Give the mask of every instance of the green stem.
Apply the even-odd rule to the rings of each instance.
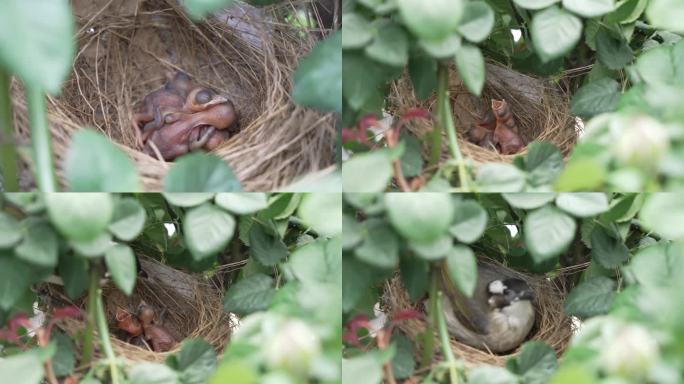
[[[435,317],[437,318],[439,338],[442,351],[448,363],[450,379],[450,384],[457,384],[459,380],[457,369],[458,365],[451,349],[450,339],[448,333],[444,312],[443,313],[442,297],[443,293],[439,290],[436,306]]]
[[[99,333],[102,347],[107,358],[110,369],[111,384],[119,384],[119,372],[114,352],[110,342],[109,332],[104,309],[102,297],[102,290],[98,288],[96,296],[96,313],[98,333]]]
[[[8,73],[0,67],[0,172],[2,175],[2,183],[0,186],[4,186],[4,190],[8,192],[16,192],[19,190],[18,177],[18,157],[15,145],[14,139],[11,108],[10,85],[10,77]]]
[[[448,87],[449,82],[448,65],[444,63],[440,63],[438,75],[438,119],[446,131],[448,139],[448,143],[453,157],[458,164],[459,178],[462,191],[466,192],[470,191],[470,180],[458,143],[455,125],[449,100]]]
[[[432,134],[431,153],[429,165],[434,166],[439,163],[441,152],[442,132],[443,126],[441,116],[442,105],[445,98],[447,98],[448,84],[445,88],[440,80],[439,80],[442,75],[442,70],[443,66],[440,64],[438,71],[437,105],[437,113],[438,115],[436,125],[435,123]]]
[[[98,293],[99,275],[95,266],[91,266],[87,309],[88,314],[87,325],[84,336],[81,364],[87,364],[91,362],[93,353],[93,337],[96,320],[96,300]]]
[[[436,270],[433,268],[430,273],[430,288],[429,290],[427,316],[428,320],[426,329],[423,338],[423,354],[421,364],[421,368],[426,368],[431,364],[434,348],[434,315],[437,299],[437,279]]]
[[[26,89],[31,127],[31,138],[33,149],[34,165],[38,187],[41,192],[55,192],[57,188],[53,162],[50,135],[48,125],[44,90],[40,87],[27,85]]]

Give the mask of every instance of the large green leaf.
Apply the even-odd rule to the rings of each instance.
[[[480,96],[485,80],[485,65],[484,58],[480,49],[474,46],[463,44],[456,55],[455,61],[461,78],[469,91],[474,94]]]
[[[289,252],[287,247],[280,238],[268,231],[263,225],[255,223],[251,228],[249,233],[250,255],[261,264],[267,266],[273,266],[282,261],[286,258]]]
[[[32,282],[27,277],[34,273],[30,266],[22,261],[15,258],[8,254],[0,253],[0,310],[8,310],[20,299]]]
[[[414,302],[423,296],[427,291],[429,283],[429,270],[430,266],[429,262],[416,257],[405,257],[400,260],[400,270],[402,282],[405,287],[411,301]]]
[[[383,375],[382,372],[382,362],[378,361],[378,360],[374,353],[365,353],[354,357],[348,358],[342,358],[342,375],[344,379],[344,383],[367,384],[377,384],[382,382]]]
[[[5,0],[0,3],[0,65],[17,74],[26,83],[34,87],[38,87],[54,94],[58,93],[65,78],[72,68],[72,61],[75,50],[74,33],[74,23],[70,5],[67,0]]]
[[[392,177],[392,166],[390,157],[385,152],[377,151],[356,155],[343,163],[342,175],[343,183],[343,190],[346,192],[381,192],[386,189],[388,184]]]
[[[619,2],[615,11],[605,17],[608,23],[614,23],[618,22],[622,24],[634,23],[641,15],[644,11],[650,0],[624,0]]]
[[[570,293],[566,299],[564,307],[567,314],[573,316],[584,318],[590,317],[607,313],[610,308],[615,295],[615,290],[616,282],[607,277],[600,276],[588,280],[575,287]]]
[[[107,250],[113,245],[111,234],[107,232],[105,232],[93,240],[85,241],[70,240],[69,244],[78,255],[87,258],[98,258],[104,255]]]
[[[131,241],[137,237],[141,232],[144,226],[146,218],[146,214],[144,209],[137,199],[130,198],[122,198],[116,202],[113,215],[112,220],[108,227],[110,232],[123,241]]]
[[[178,379],[178,373],[167,366],[162,364],[148,362],[144,362],[135,365],[129,370],[128,374],[129,384],[179,384]]]
[[[589,118],[602,113],[614,111],[617,106],[620,96],[619,85],[616,81],[607,77],[588,83],[579,89],[572,98],[571,109],[571,114],[585,118]]]
[[[352,249],[361,242],[362,238],[362,228],[361,224],[357,222],[353,216],[348,214],[343,214],[343,223],[342,244],[344,250]]]
[[[390,221],[396,230],[407,239],[419,242],[432,242],[447,232],[454,216],[453,201],[450,195],[443,193],[387,193],[385,197],[385,203]]]
[[[87,289],[89,281],[89,263],[87,259],[71,254],[64,254],[60,256],[58,268],[58,273],[64,283],[64,288],[65,292],[70,299],[75,299],[81,295]]]
[[[135,285],[137,274],[136,260],[132,250],[128,245],[118,244],[109,249],[105,254],[105,262],[114,282],[119,289],[127,295],[131,295]]]
[[[525,169],[528,173],[528,180],[531,185],[538,186],[544,186],[552,183],[562,170],[563,164],[563,157],[558,148],[554,145],[550,143],[541,141],[534,141],[527,146],[528,152],[525,158]]]
[[[634,58],[634,54],[628,43],[622,35],[617,36],[613,36],[608,29],[601,27],[596,34],[596,41],[597,55],[600,62],[602,64],[609,69],[614,70],[618,70],[623,68]]]
[[[379,87],[391,79],[400,75],[403,73],[403,68],[387,66],[374,61],[366,56],[363,52],[353,51],[343,51],[343,74],[342,78],[343,84],[343,95],[350,108],[356,110],[360,110],[371,100],[376,97],[380,98],[379,93]]]
[[[254,213],[268,206],[268,196],[263,193],[218,193],[215,198],[215,201],[217,205],[237,215],[244,215]]]
[[[457,245],[446,255],[446,263],[448,274],[451,280],[459,290],[460,292],[469,297],[473,295],[477,281],[477,265],[475,256],[473,252],[468,246],[462,245]]]
[[[22,234],[19,226],[19,222],[15,218],[4,212],[0,212],[0,248],[7,248],[11,247],[22,239]]]
[[[478,167],[476,181],[480,192],[521,192],[525,186],[525,173],[520,170],[512,164],[498,163],[487,163]]]
[[[636,62],[636,68],[638,73],[643,80],[650,85],[684,85],[684,40],[682,40],[673,46],[663,46],[651,49],[640,54]]]
[[[602,193],[561,193],[556,200],[558,207],[574,216],[581,218],[595,216],[604,212],[608,211],[609,207],[608,197]]]
[[[562,0],[514,0],[514,3],[519,6],[526,9],[537,10],[549,7],[551,5],[559,2]]]
[[[470,1],[466,3],[464,13],[461,19],[458,29],[459,33],[468,40],[474,43],[478,43],[481,42],[487,38],[495,24],[495,17],[494,12],[490,6],[485,1]]]
[[[662,29],[677,33],[684,33],[684,24],[680,21],[684,20],[684,4],[679,0],[651,0],[646,11],[647,16],[653,26]]]
[[[43,377],[43,364],[36,353],[22,353],[17,355],[6,357],[0,360],[0,377],[7,378],[11,378],[12,384],[41,384]]]
[[[640,212],[639,217],[645,227],[657,233],[667,239],[678,240],[684,239],[684,208],[684,199],[681,194],[675,193],[660,193],[649,195]]]
[[[583,190],[596,190],[605,182],[606,176],[606,172],[602,165],[596,159],[589,157],[583,157],[576,160],[570,160],[563,171],[554,184],[555,189],[559,191],[567,191],[569,192]]]
[[[88,241],[93,240],[103,233],[109,224],[113,215],[114,207],[113,201],[110,195],[105,193],[89,193],[85,194],[77,193],[50,193],[43,196],[48,209],[49,216],[54,226],[65,236],[70,239],[84,241]]]
[[[415,96],[420,100],[425,100],[435,91],[437,84],[437,62],[432,58],[424,54],[416,54],[409,56],[408,69],[409,74],[413,87]]]
[[[612,12],[615,8],[615,0],[562,0],[563,7],[585,18],[593,18]]]
[[[423,0],[397,0],[400,15],[409,30],[418,37],[431,40],[439,40],[449,35],[457,29],[464,10],[464,5],[462,0],[432,0],[427,6]]]
[[[515,372],[522,377],[525,384],[543,384],[547,383],[549,378],[558,369],[558,363],[554,349],[548,345],[541,341],[529,341],[524,344],[519,355],[515,359]]]
[[[454,242],[453,238],[449,234],[445,234],[431,242],[417,242],[413,241],[409,243],[410,249],[419,257],[425,260],[431,261],[443,259],[447,253],[451,250]]]
[[[52,358],[52,367],[55,375],[59,377],[67,376],[73,373],[76,361],[74,347],[72,339],[59,330],[53,329],[51,337],[51,342],[55,343],[56,347],[55,355]]]
[[[365,234],[363,242],[360,246],[355,249],[355,256],[360,260],[367,264],[380,268],[391,269],[396,267],[399,261],[399,240],[396,235],[389,226],[384,221],[377,219],[371,219],[364,222],[363,225]]]
[[[379,27],[376,35],[371,44],[365,47],[365,52],[367,56],[381,63],[392,66],[403,66],[407,64],[408,60],[408,52],[409,44],[408,37],[402,28],[398,24],[388,21],[384,21]]]
[[[553,6],[534,15],[531,26],[531,35],[535,50],[544,63],[563,56],[573,48],[580,39],[582,30],[582,23],[580,19],[557,6]]]
[[[548,205],[531,212],[524,221],[524,229],[525,243],[535,262],[539,264],[548,260],[558,255],[566,249],[575,237],[576,222],[573,219],[552,205]]]
[[[216,195],[212,193],[164,193],[163,196],[170,204],[181,207],[192,207],[197,206],[210,200]]]
[[[181,344],[181,350],[175,355],[170,356],[167,360],[167,364],[172,366],[176,370],[180,372],[180,382],[183,384],[202,384],[206,383],[209,377],[215,372],[217,365],[216,353],[213,348],[212,345],[202,339],[196,338],[185,339]]]
[[[416,363],[414,358],[413,343],[407,337],[400,333],[393,333],[391,340],[396,347],[396,353],[392,360],[391,366],[394,377],[398,379],[405,379],[411,376],[414,371]]]
[[[373,37],[372,29],[369,21],[362,15],[355,13],[343,13],[342,42],[342,48],[346,49],[361,48],[363,47],[371,41]]]
[[[53,267],[57,265],[58,259],[58,239],[56,234],[48,223],[35,218],[29,218],[24,221],[26,228],[26,232],[23,240],[15,249],[15,253],[17,257],[27,262],[37,266],[48,267]]]
[[[259,273],[255,273],[239,281],[230,287],[226,293],[224,301],[224,309],[229,312],[233,312],[239,315],[246,315],[258,311],[264,310],[268,308],[275,292],[274,287],[274,280],[269,276]]]
[[[483,364],[476,367],[468,372],[468,384],[516,384],[520,383],[519,379],[514,374],[502,367]]]
[[[348,257],[344,256],[342,261],[343,265],[342,282],[342,308],[345,314],[355,308],[367,292],[373,281],[373,271],[368,265],[354,257]]]
[[[317,193],[313,194],[307,194],[303,197],[298,210],[298,214],[304,223],[311,226],[319,235],[326,236],[333,236],[342,233],[342,198],[341,194],[327,193]]]
[[[403,176],[408,178],[419,176],[422,172],[423,168],[422,147],[420,141],[412,135],[408,134],[402,135],[402,140],[405,144],[405,150],[400,159],[400,163]]]
[[[233,236],[234,229],[236,224],[234,219],[230,214],[219,208],[209,203],[206,203],[188,211],[183,222],[183,230],[186,244],[196,261],[216,254],[224,249]]]
[[[449,231],[458,241],[465,243],[472,243],[478,240],[484,232],[488,221],[488,216],[486,211],[477,201],[471,200],[461,200],[455,202],[454,215],[453,221]]]
[[[295,102],[301,105],[315,108],[322,111],[342,113],[342,32],[340,31],[322,41],[318,42],[309,54],[300,60],[299,65],[293,76],[294,86],[292,96]]]
[[[164,191],[169,192],[238,192],[242,190],[240,183],[229,166],[216,156],[200,152],[185,155],[176,160],[174,164],[164,178]]]
[[[64,170],[67,182],[71,191],[78,192],[134,192],[140,190],[138,175],[135,165],[129,157],[104,136],[90,129],[84,129],[77,132],[72,136],[72,140],[64,161]]]
[[[456,33],[454,33],[440,40],[427,40],[423,39],[419,41],[419,46],[432,57],[436,59],[447,59],[455,56],[462,46],[462,37]]]
[[[516,208],[525,209],[533,209],[541,207],[552,201],[556,198],[556,193],[506,193],[501,196],[511,205]]]

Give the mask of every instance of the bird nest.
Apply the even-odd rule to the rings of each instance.
[[[221,353],[228,343],[234,326],[227,312],[223,308],[223,290],[200,276],[188,274],[147,258],[140,258],[142,268],[149,277],[138,277],[132,296],[126,296],[110,284],[103,287],[103,302],[110,333],[110,340],[115,353],[130,362],[163,362],[167,357],[180,349],[180,342],[187,338],[200,338],[211,344],[217,353]],[[158,315],[164,310],[162,325],[178,343],[169,352],[155,352],[146,345],[135,345],[129,342],[121,330],[116,329],[116,312],[119,307],[133,312],[142,300],[152,307]],[[86,321],[68,318],[60,321],[57,326],[73,339],[85,331]],[[69,302],[58,288],[49,286],[49,296],[60,302]],[[73,303],[85,311],[87,298],[82,298]],[[95,350],[96,357],[102,357],[102,351]]]
[[[505,276],[523,279],[530,285],[535,295],[534,307],[536,313],[534,325],[526,340],[541,340],[556,350],[556,356],[560,356],[567,346],[573,333],[572,320],[565,314],[563,305],[566,294],[566,290],[559,279],[551,280],[547,278],[525,274],[505,267],[499,263],[489,260],[479,262],[485,262],[491,264]],[[507,360],[520,352],[520,348],[501,354],[497,354],[472,347],[451,338],[451,349],[457,357],[463,360],[467,368],[472,368],[482,364],[504,366]],[[383,303],[389,318],[395,313],[407,310],[416,310],[424,313],[424,306],[420,300],[416,303],[412,302],[399,277],[395,277],[386,283],[383,298]],[[425,332],[427,323],[424,317],[397,322],[399,330],[415,343],[416,356],[421,356],[421,335]],[[440,353],[438,347],[435,352]]]
[[[143,2],[127,0],[73,0],[77,30],[77,49],[72,71],[59,96],[49,98],[48,115],[59,178],[64,185],[63,160],[73,133],[85,127],[94,127],[114,141],[136,163],[145,191],[162,190],[162,180],[171,164],[144,153],[137,142],[131,119],[135,104],[164,83],[166,73],[180,70],[185,72],[200,84],[226,94],[233,100],[240,115],[240,132],[212,152],[230,165],[245,190],[274,190],[305,174],[323,169],[334,163],[336,134],[332,114],[324,114],[295,105],[290,98],[293,73],[300,58],[311,50],[317,39],[314,32],[282,22],[282,15],[296,8],[291,1],[265,8],[256,8],[242,4],[216,14],[199,23],[192,22],[175,0],[152,0]],[[25,98],[14,83],[15,126],[20,142],[26,143],[31,139]],[[297,6],[307,6],[309,1],[299,0]]]
[[[467,140],[466,132],[480,122],[483,107],[490,105],[492,99],[505,100],[509,104],[521,138],[525,146],[533,141],[547,141],[558,147],[563,155],[567,156],[576,142],[578,134],[575,119],[569,114],[569,98],[558,85],[546,80],[525,75],[497,64],[486,64],[486,80],[481,97],[476,97],[469,92],[457,74],[455,68],[450,68],[449,89],[454,120],[457,131],[459,146],[463,155],[477,164],[492,162],[511,162],[518,155],[527,153],[526,146],[518,154],[508,155],[499,154],[494,148],[481,147]],[[424,101],[419,101],[414,94],[412,84],[407,75],[392,83],[390,94],[389,109],[393,115],[400,115],[409,109],[420,107],[436,113],[436,97],[433,96]],[[407,125],[408,129],[417,136],[424,135],[433,130],[433,124],[426,120],[416,120]],[[443,160],[451,157],[444,146],[442,154]],[[425,150],[424,158],[429,155]]]

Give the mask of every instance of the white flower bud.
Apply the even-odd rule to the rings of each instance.
[[[321,348],[320,341],[315,331],[306,323],[300,320],[288,320],[279,328],[265,347],[265,358],[269,367],[273,369],[281,369],[287,371],[296,376],[304,376],[308,374],[312,360],[319,355]]]
[[[601,351],[600,358],[601,365],[607,373],[632,378],[645,378],[653,364],[659,360],[659,352],[658,345],[654,336],[645,327],[638,325],[627,325],[620,328],[614,336],[606,340],[608,342]]]

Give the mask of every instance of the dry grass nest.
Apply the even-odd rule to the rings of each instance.
[[[496,264],[509,277],[515,277],[523,279],[528,282],[536,296],[534,304],[536,315],[535,323],[526,340],[540,340],[551,346],[559,357],[567,346],[573,333],[572,320],[565,314],[563,306],[566,291],[560,279],[550,280],[542,277],[530,275],[509,269],[494,261],[481,259],[480,262]],[[507,359],[519,353],[520,347],[505,354],[495,354],[475,348],[461,343],[452,338],[451,347],[455,355],[464,360],[466,367],[470,368],[483,364],[504,366]],[[399,277],[395,277],[386,284],[383,299],[383,304],[387,311],[389,318],[394,313],[405,310],[413,310],[424,311],[423,305],[419,303],[412,303]],[[426,320],[422,318],[398,322],[398,329],[416,344],[416,355],[419,359],[422,338],[420,336],[426,329]]]
[[[491,162],[511,162],[518,155],[527,153],[526,147],[519,153],[514,155],[501,155],[492,148],[483,148],[467,140],[465,133],[479,122],[481,109],[490,105],[492,99],[506,100],[509,104],[518,127],[521,138],[526,145],[534,141],[545,141],[556,145],[564,156],[568,155],[576,142],[578,134],[578,126],[569,112],[569,98],[555,82],[522,74],[498,64],[488,63],[486,67],[486,80],[481,98],[474,96],[467,90],[453,66],[450,70],[449,89],[455,124],[457,130],[460,149],[463,155],[477,164]],[[412,108],[421,107],[436,113],[436,98],[433,96],[424,101],[420,101],[415,97],[409,76],[404,76],[391,85],[389,108],[391,115],[399,115]],[[432,123],[425,120],[408,123],[408,129],[418,137],[432,131]],[[444,143],[442,158],[447,160],[450,156]],[[427,150],[424,156],[428,156]]]
[[[163,362],[168,356],[179,350],[181,341],[187,338],[200,338],[211,344],[217,353],[221,353],[229,342],[234,325],[228,314],[223,308],[223,290],[200,276],[188,274],[147,258],[140,258],[142,269],[149,274],[147,278],[139,277],[132,295],[128,297],[111,285],[103,286],[103,300],[110,333],[110,339],[115,353],[130,362]],[[142,299],[159,314],[165,310],[162,326],[167,329],[178,343],[173,349],[167,352],[155,352],[144,346],[133,345],[123,338],[123,333],[116,329],[116,321],[115,314],[118,306],[133,312],[136,308]],[[85,330],[87,324],[82,320],[66,319],[61,321],[56,325],[73,339]],[[48,295],[58,302],[70,302],[57,286],[48,286]],[[85,297],[72,303],[85,310],[86,306]],[[102,351],[95,350],[96,357],[102,357]]]
[[[211,87],[230,96],[240,115],[240,132],[213,152],[230,165],[245,190],[274,190],[308,173],[320,170],[334,163],[334,144],[337,136],[332,116],[296,106],[289,97],[292,86],[292,76],[300,57],[308,53],[316,42],[315,34],[279,21],[277,17],[295,6],[292,2],[266,8],[255,8],[245,5],[235,6],[200,23],[192,22],[175,0],[72,0],[76,18],[77,51],[72,71],[59,96],[49,98],[49,123],[60,181],[64,183],[62,167],[63,159],[73,133],[84,127],[94,127],[113,140],[136,163],[145,191],[161,191],[163,177],[171,164],[147,155],[137,146],[131,120],[135,104],[164,83],[167,71],[183,70],[202,85]],[[15,126],[20,142],[27,143],[30,137],[26,101],[15,83],[14,90]],[[298,0],[300,6],[310,1]]]

